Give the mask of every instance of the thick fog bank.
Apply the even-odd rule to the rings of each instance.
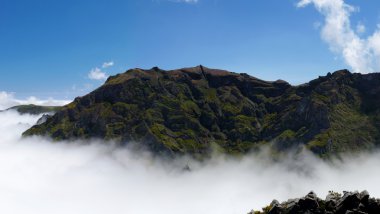
[[[239,160],[219,156],[203,164],[184,158],[169,162],[158,160],[145,153],[135,153],[127,149],[116,148],[96,142],[90,144],[70,143],[55,143],[39,138],[20,139],[21,133],[37,121],[38,116],[20,115],[14,111],[0,112],[0,213],[36,213],[40,214],[51,213],[59,214],[107,213],[127,213],[140,214],[157,213],[208,214],[212,213],[225,214],[245,214],[253,208],[257,209],[271,202],[273,198],[282,201],[292,197],[300,197],[313,190],[321,197],[325,196],[329,190],[341,191],[346,190],[367,190],[375,197],[380,197],[380,171],[380,154],[363,155],[353,158],[347,158],[342,162],[326,163],[308,154],[304,154],[296,160],[290,155],[279,163],[272,163],[264,153],[251,155]],[[181,170],[187,164],[191,167],[191,171]]]

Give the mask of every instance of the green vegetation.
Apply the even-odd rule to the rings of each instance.
[[[86,96],[80,97],[73,102],[63,107],[50,107],[58,113],[42,124],[34,126],[25,132],[23,136],[38,135],[45,135],[57,140],[84,138],[100,138],[114,140],[123,144],[130,141],[138,142],[158,153],[164,152],[199,155],[206,154],[215,148],[226,153],[240,155],[265,144],[272,143],[274,148],[280,151],[296,145],[304,145],[313,152],[324,157],[333,154],[349,151],[354,152],[380,145],[380,74],[363,75],[340,71],[299,86],[291,86],[284,81],[268,82],[244,75],[209,69],[200,66],[195,68],[167,71],[156,68],[149,70],[134,69],[109,78],[104,85]],[[39,112],[37,107],[33,107],[29,112]],[[25,107],[19,107],[18,111],[24,111]]]
[[[44,113],[55,112],[59,111],[62,107],[58,106],[41,106],[30,104],[28,105],[21,105],[12,107],[7,110],[15,110],[19,112],[21,114],[33,114],[35,115]]]

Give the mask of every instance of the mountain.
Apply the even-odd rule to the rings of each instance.
[[[59,106],[42,106],[30,104],[28,105],[20,105],[9,108],[4,111],[13,110],[15,110],[21,114],[29,114],[36,115],[44,113],[56,112],[60,110],[62,108]]]
[[[43,135],[59,140],[98,138],[113,140],[122,144],[136,142],[158,153],[203,155],[210,152],[210,148],[216,148],[229,154],[242,154],[261,145],[272,145],[278,151],[301,145],[322,156],[349,151],[357,151],[376,147],[380,142],[380,73],[363,74],[351,73],[347,70],[342,70],[322,76],[303,85],[293,86],[281,80],[271,82],[261,80],[243,73],[241,74],[199,66],[197,67],[166,71],[156,67],[149,70],[135,69],[111,77],[99,88],[85,96],[76,98],[73,102],[65,106],[44,123],[34,126],[22,135]]]

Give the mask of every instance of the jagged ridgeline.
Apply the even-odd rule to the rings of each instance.
[[[65,106],[43,124],[34,126],[25,132],[23,136],[38,135],[45,135],[57,140],[99,138],[113,140],[120,143],[137,142],[157,152],[201,154],[209,152],[211,147],[216,147],[229,154],[244,153],[259,145],[273,143],[274,147],[281,150],[297,145],[304,145],[313,152],[322,155],[346,151],[356,151],[375,147],[379,143],[380,129],[380,74],[353,74],[346,70],[341,70],[299,86],[293,86],[282,80],[271,82],[261,80],[245,74],[240,74],[198,66],[198,67],[167,71],[156,68],[149,70],[133,69],[109,78],[104,85],[85,96],[76,98],[73,102]]]

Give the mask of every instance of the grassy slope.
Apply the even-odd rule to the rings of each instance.
[[[235,154],[245,153],[256,146],[272,142],[280,150],[301,144],[318,154],[323,155],[345,151],[354,151],[373,147],[378,141],[379,130],[375,126],[379,120],[375,109],[367,107],[377,105],[377,101],[370,96],[379,96],[371,89],[378,86],[378,78],[367,80],[365,76],[360,76],[341,71],[312,81],[305,85],[293,87],[283,82],[265,82],[243,74],[237,74],[198,67],[167,72],[157,69],[146,71],[137,69],[112,77],[100,88],[66,106],[44,124],[33,127],[23,135],[47,135],[58,140],[65,139],[98,137],[115,140],[119,142],[137,141],[157,152],[203,154],[208,152],[210,147],[216,147],[228,153]],[[369,101],[374,103],[368,106]]]
[[[30,104],[28,105],[21,105],[12,107],[7,110],[15,110],[19,112],[21,114],[38,114],[52,112],[56,112],[60,110],[61,110],[62,107],[58,106],[41,106]]]

